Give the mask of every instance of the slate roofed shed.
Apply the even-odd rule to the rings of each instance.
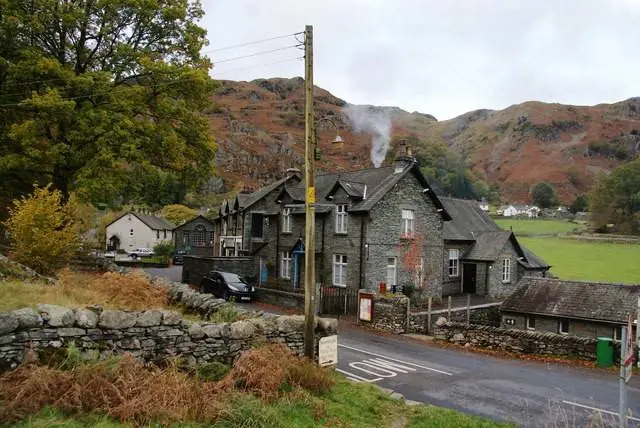
[[[633,314],[637,309],[637,302],[640,295],[640,285],[629,285],[609,283],[598,283],[579,281],[571,281],[547,278],[525,277],[520,280],[517,288],[503,303],[501,310],[505,312],[513,312],[556,317],[624,324],[628,321],[628,314]]]

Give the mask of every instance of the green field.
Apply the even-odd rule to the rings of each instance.
[[[521,237],[519,241],[552,266],[551,272],[562,279],[573,279],[605,282],[640,283],[640,245],[587,242],[569,239]]]
[[[503,218],[494,220],[503,229],[508,230],[511,228],[516,235],[522,236],[545,235],[554,235],[580,231],[585,230],[585,224],[573,223],[561,220],[531,219],[501,219]]]

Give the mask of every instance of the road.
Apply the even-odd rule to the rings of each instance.
[[[356,328],[344,328],[339,333],[338,371],[354,381],[374,383],[402,394],[408,399],[445,407],[501,421],[512,422],[525,427],[545,427],[549,426],[578,427],[587,426],[590,418],[600,415],[606,425],[616,425],[618,402],[618,372],[574,367],[556,364],[503,359],[452,349],[448,349],[401,336],[381,336]],[[634,376],[628,386],[628,401],[633,417],[629,419],[629,427],[640,427],[640,380]],[[168,277],[176,280],[180,280],[180,266],[167,269],[146,269],[149,273]]]

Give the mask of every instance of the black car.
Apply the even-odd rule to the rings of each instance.
[[[176,265],[180,265],[184,264],[184,257],[186,254],[186,250],[176,250],[173,256],[173,264]]]
[[[200,292],[213,294],[217,297],[227,300],[231,297],[234,297],[236,301],[250,301],[254,299],[255,295],[255,288],[238,275],[234,273],[216,271],[212,271],[202,279],[200,286]]]

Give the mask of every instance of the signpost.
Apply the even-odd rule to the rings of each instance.
[[[619,395],[619,423],[621,428],[626,428],[627,426],[628,407],[627,402],[627,392],[626,385],[632,376],[633,364],[635,360],[635,346],[633,341],[632,330],[633,322],[632,324],[633,317],[629,314],[627,326],[622,326],[622,331],[620,357]]]

